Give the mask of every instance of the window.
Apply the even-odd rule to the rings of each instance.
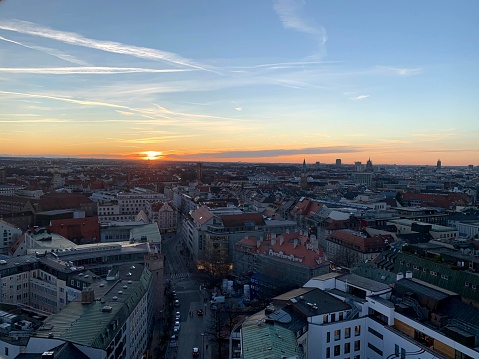
[[[395,356],[398,357],[399,355],[399,347],[396,343],[395,345]]]
[[[403,348],[401,348],[401,359],[405,359],[406,357],[406,350]]]
[[[337,330],[335,330],[334,333],[334,340],[337,341],[341,339],[341,330],[339,329]]]
[[[354,359],[360,359],[361,358],[360,355],[356,355],[355,354]]]
[[[343,312],[340,312],[339,315],[339,321],[343,320],[343,314],[344,316]]]
[[[368,326],[368,331],[377,337],[381,339],[383,339],[383,335],[374,329],[369,327]]]
[[[356,325],[355,328],[355,336],[359,336],[360,334],[360,325]]]
[[[345,338],[350,338],[351,334],[351,328],[347,327],[349,328],[345,328]]]
[[[346,344],[345,342],[344,349],[344,353],[346,354],[350,353],[350,344],[348,341]]]
[[[330,341],[330,332],[327,332],[326,335],[326,340],[328,344]]]
[[[328,323],[328,315],[326,314],[327,315],[323,315],[323,323]]]
[[[7,347],[6,346],[4,352],[5,356],[8,356],[9,354],[9,348]]]
[[[356,351],[360,350],[360,340],[356,340],[354,343],[354,350]]]
[[[383,352],[378,348],[372,344],[370,343],[368,343],[368,348],[372,349],[373,351],[382,356],[383,354]]]
[[[326,350],[326,358],[330,358],[330,347],[327,347]]]
[[[334,345],[334,356],[339,356],[340,354],[340,345],[336,345],[335,347]]]

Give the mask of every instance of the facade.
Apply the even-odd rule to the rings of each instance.
[[[269,325],[285,327],[296,334],[297,344],[304,351],[296,356],[319,359],[340,358],[369,358],[373,359],[396,358],[454,359],[459,358],[470,359],[479,357],[477,346],[479,338],[479,328],[477,324],[479,309],[473,307],[460,301],[455,293],[442,290],[415,279],[410,274],[398,276],[394,287],[353,274],[330,273],[310,280],[303,287],[273,298],[273,307],[252,316],[258,327]],[[247,354],[248,358],[261,358],[245,351],[254,342],[259,351],[272,341],[267,336],[252,338],[246,335],[245,328],[238,327],[232,334],[230,340],[236,353]],[[287,313],[297,313],[308,325],[304,328],[294,325],[294,318]],[[251,321],[244,321],[251,325]]]
[[[259,297],[269,297],[271,291],[264,291],[262,281],[275,284],[275,288],[279,289],[300,287],[311,278],[329,272],[329,262],[316,240],[315,236],[308,237],[307,233],[299,232],[292,233],[272,234],[265,237],[248,237],[238,242],[235,246],[233,271],[238,275],[253,274],[252,293]],[[288,273],[287,277],[283,273]]]
[[[6,252],[11,247],[13,243],[15,243],[22,233],[21,229],[18,228],[0,219],[0,252]]]
[[[149,213],[150,218],[153,223],[157,223],[159,229],[161,233],[177,230],[178,212],[177,208],[173,204],[172,202],[159,202],[159,203],[150,204]]]
[[[355,231],[347,229],[333,231],[326,239],[326,250],[332,261],[334,261],[336,265],[341,266],[352,267],[357,264],[372,260],[385,250],[387,246],[393,242],[394,238],[391,236],[380,235],[373,237],[371,237],[364,232]]]
[[[126,265],[115,269],[105,281],[97,280],[79,296],[67,306],[59,314],[51,316],[45,320],[43,327],[36,331],[29,341],[26,349],[26,353],[42,353],[67,342],[72,344],[90,359],[141,358],[147,347],[149,329],[152,322],[151,289],[152,276],[149,270],[142,265],[131,266]]]

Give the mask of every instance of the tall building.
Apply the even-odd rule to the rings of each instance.
[[[436,168],[438,169],[436,170],[440,170],[442,166],[441,160],[439,159],[438,159]]]
[[[362,172],[362,162],[360,161],[356,161],[355,164],[355,170],[358,172]]]
[[[339,166],[337,167],[341,166],[341,159],[336,159],[336,166]]]
[[[371,159],[369,158],[366,165],[366,172],[373,172],[373,167]]]
[[[197,181],[198,183],[202,183],[202,164],[203,163],[199,162],[197,164]]]
[[[307,168],[306,163],[304,158],[301,172],[300,183],[300,187],[304,189],[305,188],[307,187]]]

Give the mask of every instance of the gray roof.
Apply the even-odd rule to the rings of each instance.
[[[291,302],[296,309],[297,309],[307,317],[317,316],[329,313],[350,310],[351,306],[345,303],[341,300],[328,293],[316,288],[312,290],[303,294],[303,295],[291,299]]]
[[[367,290],[374,292],[379,292],[390,289],[389,285],[366,278],[352,273],[348,273],[341,276],[336,279],[340,281],[346,282],[351,285]]]
[[[424,283],[420,283],[420,281],[409,279],[404,278],[396,282],[394,289],[396,293],[403,295],[410,292],[422,295],[434,300],[435,302],[440,301],[450,297],[451,294],[436,289],[426,285]]]
[[[91,287],[95,292],[95,301],[90,304],[81,304],[81,294],[60,312],[52,315],[46,319],[43,326],[35,333],[34,337],[48,338],[50,332],[55,337],[77,344],[100,349],[105,349],[114,337],[125,321],[148,290],[151,279],[151,273],[142,265],[129,266],[125,265],[120,268],[120,280],[108,281],[99,280],[93,283]],[[115,329],[107,331],[109,324],[118,319],[118,325]],[[105,306],[111,307],[111,311],[102,311]],[[118,293],[121,289],[122,294]]]

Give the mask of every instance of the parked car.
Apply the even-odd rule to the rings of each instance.
[[[179,332],[180,328],[180,323],[179,321],[175,321],[174,328],[173,328],[175,333],[178,332]]]
[[[196,347],[194,347],[192,351],[192,357],[195,358],[199,358],[200,354],[199,349]]]
[[[174,303],[175,307],[179,307],[180,305],[180,303],[178,299],[176,299]]]
[[[171,339],[170,340],[169,347],[177,347],[178,345],[177,337],[176,335],[172,335]]]
[[[199,316],[203,316],[204,314],[203,310],[202,309],[198,309],[197,314]]]
[[[177,311],[175,315],[175,321],[180,321],[181,315],[179,311]]]

